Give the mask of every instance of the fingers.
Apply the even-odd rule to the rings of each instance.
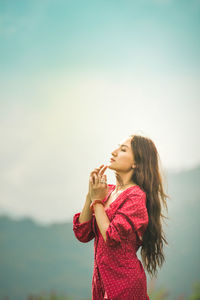
[[[94,185],[99,184],[103,184],[107,185],[107,176],[105,175],[99,176],[101,175],[96,175],[94,172],[93,176],[90,176],[90,182],[94,184]]]
[[[104,175],[104,173],[107,168],[108,167],[103,165],[105,164],[102,164],[99,168],[95,168],[94,171],[93,170],[90,174],[90,182],[94,184],[102,183],[101,182],[102,178],[104,182],[103,184],[108,184],[106,183],[107,179],[106,175]]]
[[[107,185],[107,179],[106,175],[101,175],[103,176],[98,175],[97,178],[98,182],[97,180],[97,183],[105,185]]]
[[[95,169],[95,170],[91,172],[92,174],[95,173],[98,175],[99,173],[101,177],[105,171],[107,167],[108,166],[101,165],[100,167]]]
[[[104,173],[107,167],[108,166],[105,166],[100,170],[99,175],[102,176],[103,176]]]
[[[93,181],[93,177],[91,175],[89,178],[89,181],[92,185]]]
[[[95,168],[94,171],[93,171],[89,174],[93,175],[94,173],[98,174],[100,169],[105,165],[102,164],[99,168]]]
[[[94,172],[91,176],[90,174],[90,183],[92,184],[96,184],[97,182],[97,178],[98,178],[96,174]]]
[[[101,184],[106,184],[107,186],[107,176],[106,175],[102,175],[102,179],[103,183]]]
[[[98,177],[94,172],[93,177],[93,183],[96,184],[98,183]]]

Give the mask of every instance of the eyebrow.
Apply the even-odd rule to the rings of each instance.
[[[129,148],[127,145],[121,144],[122,145],[118,144],[118,146],[124,146],[128,148]]]

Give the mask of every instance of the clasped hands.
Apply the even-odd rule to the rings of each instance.
[[[89,186],[89,193],[91,202],[95,202],[93,201],[97,199],[102,200],[106,197],[109,188],[107,185],[107,177],[104,173],[107,168],[107,166],[102,165],[98,168],[96,168],[90,173]]]

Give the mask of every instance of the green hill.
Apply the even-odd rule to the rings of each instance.
[[[4,299],[4,295],[9,295],[12,300],[25,299],[29,293],[37,294],[42,291],[48,291],[52,290],[67,295],[72,295],[77,299],[87,299],[90,295],[91,273],[93,262],[93,243],[81,244],[76,240],[73,234],[71,223],[61,224],[56,224],[49,226],[40,226],[27,218],[19,221],[15,221],[4,216],[0,218],[0,275],[0,299]]]

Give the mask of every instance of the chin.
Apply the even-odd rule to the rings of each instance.
[[[112,165],[111,163],[109,166],[108,164],[108,168],[112,170],[116,170],[115,169]]]

